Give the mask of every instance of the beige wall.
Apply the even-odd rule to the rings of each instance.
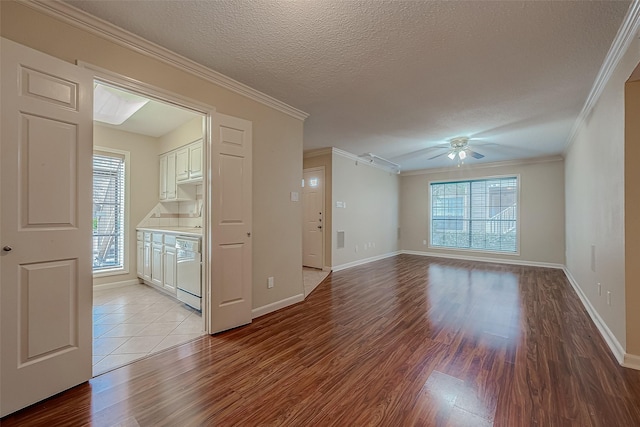
[[[72,63],[80,60],[215,107],[218,112],[248,120],[253,123],[253,307],[259,307],[302,294],[301,204],[289,200],[290,191],[301,191],[303,122],[269,107],[175,68],[169,65],[45,15],[24,5],[10,1],[1,1],[1,36]],[[266,284],[269,276],[275,276],[277,286],[268,290]]]
[[[625,257],[626,333],[626,352],[635,355],[640,355],[640,261],[640,209],[640,168],[637,163],[640,158],[640,80],[626,84],[625,95],[625,109],[626,115],[625,138]]]
[[[137,134],[122,131],[99,125],[94,125],[94,146],[116,149],[129,152],[129,219],[128,236],[129,242],[126,255],[128,260],[128,274],[99,277],[94,278],[94,285],[98,285],[119,282],[136,279],[136,226],[158,202],[158,178],[159,174],[158,153],[158,139]]]
[[[354,263],[362,260],[395,252],[399,249],[397,235],[399,204],[399,175],[369,165],[361,160],[356,160],[334,153],[332,157],[332,241],[332,267],[339,267],[345,264]],[[345,232],[345,247],[338,250],[336,234],[339,230]],[[335,204],[339,201],[346,203],[347,208],[337,208]]]
[[[461,168],[452,168],[447,171],[403,175],[401,181],[400,211],[401,241],[401,249],[450,255],[508,260],[520,262],[564,264],[564,187],[563,164],[561,160],[504,165],[500,166],[495,165]],[[430,207],[429,194],[429,182],[481,178],[506,175],[520,175],[520,255],[515,255],[449,250],[428,247],[430,239],[429,216]]]
[[[330,152],[319,156],[305,157],[303,160],[303,168],[306,169],[324,166],[325,176],[325,203],[325,216],[324,261],[324,267],[331,267],[332,253],[332,184],[332,156]]]
[[[203,137],[203,117],[197,117],[159,138],[158,154],[166,153],[172,150],[188,144],[197,140]]]
[[[608,82],[590,115],[580,127],[566,154],[565,168],[567,268],[586,297],[623,348],[632,343],[633,352],[639,353],[637,334],[640,330],[634,324],[632,334],[626,333],[625,314],[630,301],[625,304],[625,155],[624,87],[625,82],[640,59],[640,43],[636,38]],[[595,245],[595,265],[591,265],[591,245]],[[602,295],[598,295],[596,285],[599,281],[602,286]],[[611,305],[607,305],[607,291],[611,291]],[[637,299],[632,310],[638,311],[639,307]],[[632,339],[627,344],[627,337],[632,335]],[[637,264],[637,259],[629,261]]]

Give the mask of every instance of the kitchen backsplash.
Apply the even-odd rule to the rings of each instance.
[[[162,202],[157,204],[145,217],[138,225],[138,227],[152,227],[156,226],[169,227],[202,227],[202,208],[203,204],[202,185],[196,187],[196,200],[192,201],[170,202]]]

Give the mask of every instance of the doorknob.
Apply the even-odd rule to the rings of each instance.
[[[318,229],[322,229],[322,226],[320,225],[317,226]]]
[[[247,232],[247,237],[250,237],[251,235],[251,233],[249,232]]]
[[[12,249],[12,247],[8,246],[4,246],[3,249],[3,251],[8,252],[10,252]]]

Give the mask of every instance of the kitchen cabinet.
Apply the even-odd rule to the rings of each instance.
[[[174,295],[176,294],[176,270],[177,260],[176,256],[175,235],[165,235],[164,248],[164,257],[163,264],[164,268],[163,275],[163,289]]]
[[[176,150],[176,180],[178,183],[182,182],[201,181],[203,176],[203,147],[202,140],[199,140]]]
[[[159,156],[159,197],[160,201],[173,201],[196,200],[195,184],[202,182],[202,140],[196,142],[166,153]]]
[[[143,280],[151,281],[151,260],[152,262],[151,253],[152,244],[151,241],[151,232],[144,232],[143,247],[143,272],[142,276]]]
[[[142,232],[138,231],[138,239],[136,249],[136,274],[140,277],[144,277],[144,241],[142,236]]]
[[[178,190],[176,182],[176,152],[170,152],[160,156],[159,161],[159,174],[160,172],[159,181],[159,200],[178,200]]]
[[[163,234],[159,233],[153,233],[152,253],[151,260],[151,283],[157,286],[162,287],[163,283],[163,261],[164,255]]]

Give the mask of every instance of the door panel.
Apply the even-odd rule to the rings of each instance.
[[[317,268],[323,268],[323,248],[325,227],[324,220],[324,170],[318,169],[305,170],[303,174],[305,183],[303,191],[303,265],[308,267]]]
[[[2,38],[2,65],[1,88],[2,106],[0,152],[1,238],[0,247],[12,247],[0,253],[1,360],[0,417],[88,380],[91,376],[91,342],[92,276],[91,264],[92,198],[92,76],[86,70]]]
[[[252,308],[251,297],[252,293],[251,222],[251,179],[252,165],[251,160],[252,126],[248,121],[215,113],[213,117],[212,132],[212,187],[211,222],[212,226],[211,299],[211,321],[209,331],[213,333],[250,323],[252,318]]]

